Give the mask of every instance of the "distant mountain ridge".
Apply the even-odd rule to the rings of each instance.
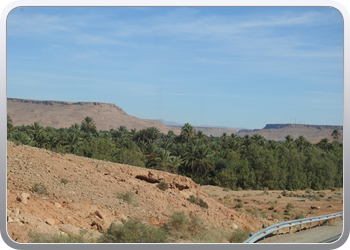
[[[167,133],[168,131],[173,129],[164,125],[161,121],[143,119],[128,115],[124,110],[112,103],[90,102],[75,102],[57,101],[35,100],[12,98],[7,98],[7,112],[10,116],[15,126],[28,125],[38,122],[44,126],[50,126],[56,128],[60,128],[69,127],[75,123],[80,124],[83,119],[88,116],[93,118],[96,124],[97,129],[108,131],[111,129],[117,129],[121,126],[126,126],[129,130],[134,128],[138,130],[153,126],[158,128],[163,133]],[[181,131],[174,130],[178,135]]]
[[[138,130],[153,126],[158,128],[162,133],[166,133],[171,130],[176,134],[180,134],[181,129],[183,125],[173,122],[168,122],[164,120],[160,120],[142,119],[128,114],[121,108],[112,103],[92,102],[73,102],[61,101],[39,100],[34,100],[14,98],[7,98],[7,112],[10,116],[15,126],[28,125],[38,122],[42,125],[57,128],[69,127],[75,123],[80,124],[83,119],[88,116],[93,118],[96,123],[97,129],[108,131],[111,129],[117,129],[121,126],[126,126],[129,130],[133,128]],[[343,126],[335,125],[319,125],[297,124],[268,124],[262,129],[246,129],[223,127],[193,126],[196,131],[202,131],[207,135],[218,137],[225,133],[229,135],[233,133],[239,136],[252,135],[257,133],[269,140],[283,141],[287,135],[291,135],[295,139],[301,135],[311,142],[316,142],[324,138],[332,139],[331,133],[336,129],[341,133],[340,139],[342,142],[343,132]]]
[[[268,139],[279,141],[284,141],[286,136],[289,135],[296,139],[300,136],[304,136],[308,140],[313,143],[315,143],[324,138],[328,138],[331,142],[333,139],[332,135],[331,135],[334,130],[338,130],[340,134],[339,140],[342,141],[343,139],[343,126],[337,125],[321,125],[299,124],[293,124],[287,123],[289,124],[268,124],[262,129],[244,129],[239,131],[236,135],[243,136],[248,135],[252,136],[254,134],[259,134]]]
[[[324,129],[343,130],[343,126],[337,125],[320,125],[302,124],[293,124],[290,123],[286,124],[266,124],[266,126],[262,129],[273,129],[290,128],[309,128]]]

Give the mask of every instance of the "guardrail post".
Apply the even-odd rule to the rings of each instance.
[[[279,231],[280,229],[289,227],[289,234],[291,234],[291,226],[297,226],[298,222],[299,224],[299,232],[301,232],[302,227],[300,227],[304,224],[310,223],[309,228],[312,229],[312,222],[314,221],[318,221],[318,227],[323,226],[326,224],[329,226],[329,223],[332,223],[331,218],[333,218],[335,223],[337,217],[341,217],[338,219],[343,220],[343,212],[338,212],[340,213],[336,213],[327,215],[323,215],[315,217],[305,218],[299,220],[295,220],[279,223],[275,225],[270,226],[267,228],[265,228],[257,233],[256,232],[254,238],[252,233],[250,233],[250,238],[243,242],[246,243],[253,243],[257,241],[258,240],[262,240],[266,241],[266,235],[271,234],[272,234],[277,231],[277,236],[279,236]],[[305,224],[305,229],[307,229],[307,227]],[[325,219],[327,223],[324,223]],[[317,227],[316,224],[315,227]]]

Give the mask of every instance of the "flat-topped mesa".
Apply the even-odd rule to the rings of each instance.
[[[92,102],[73,102],[63,101],[43,100],[35,100],[27,99],[11,98],[7,98],[8,101],[20,103],[45,105],[54,107],[55,106],[82,106],[94,106],[104,108],[109,108],[116,109],[121,112],[121,113],[126,114],[124,110],[121,108],[112,103]]]
[[[266,126],[262,129],[273,129],[292,128],[313,128],[321,130],[322,129],[342,130],[343,130],[343,126],[335,125],[319,125],[301,124],[292,124],[288,123],[290,124],[266,124]]]

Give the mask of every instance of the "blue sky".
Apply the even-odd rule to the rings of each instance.
[[[268,123],[293,123],[335,125],[343,125],[343,18],[336,9],[323,7],[185,7],[143,7],[108,7],[28,7],[14,9],[7,18],[7,96],[15,98],[70,101],[84,101],[114,103],[130,115],[148,119],[162,119],[195,125],[205,125],[252,128],[262,128]]]

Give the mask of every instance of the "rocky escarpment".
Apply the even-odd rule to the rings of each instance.
[[[320,130],[324,129],[331,130],[336,130],[341,131],[343,130],[343,126],[331,125],[318,125],[300,124],[266,124],[266,126],[262,129],[275,129],[292,128],[299,129],[308,128],[312,128]]]
[[[338,140],[342,142],[343,134],[343,126],[331,125],[319,125],[297,124],[268,124],[262,129],[257,129],[251,130],[245,129],[241,130],[236,134],[242,137],[246,135],[251,136],[255,134],[260,134],[265,138],[269,140],[284,141],[286,136],[289,135],[295,139],[301,136],[305,137],[308,140],[313,143],[317,142],[324,138],[328,138],[331,142],[333,140],[332,133],[335,129],[339,131],[340,135]]]
[[[41,100],[33,100],[25,99],[11,98],[7,98],[7,100],[11,103],[20,105],[22,104],[29,105],[33,104],[38,105],[50,106],[54,107],[71,106],[98,106],[102,108],[116,109],[123,114],[126,114],[122,109],[114,104],[110,103],[92,102],[73,102],[57,101],[45,100],[47,101]]]
[[[161,132],[166,133],[170,130],[173,130],[178,135],[180,131],[166,126],[159,121],[153,120],[142,119],[129,115],[121,108],[112,103],[90,102],[72,102],[60,101],[38,100],[34,100],[11,98],[7,98],[7,112],[10,116],[15,126],[28,125],[38,122],[44,126],[50,126],[56,128],[66,128],[76,123],[80,124],[83,119],[88,116],[93,118],[96,124],[97,129],[107,131],[111,129],[117,129],[121,126],[126,126],[129,130],[134,128],[138,130],[147,128],[148,127],[157,127]]]

